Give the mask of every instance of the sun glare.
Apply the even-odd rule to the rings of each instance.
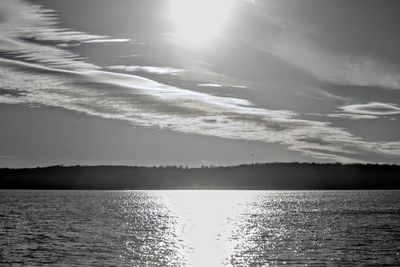
[[[169,13],[175,27],[174,36],[187,45],[202,46],[220,33],[221,30],[229,18],[234,1],[235,0],[171,0],[170,12]]]

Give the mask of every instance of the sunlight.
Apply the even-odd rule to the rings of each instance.
[[[185,45],[202,46],[220,33],[222,28],[228,19],[234,2],[234,0],[171,0],[170,11],[169,13],[176,29],[173,35],[185,44]]]
[[[178,227],[182,229],[178,238],[182,240],[184,245],[179,253],[188,266],[200,267],[207,266],[226,266],[230,265],[230,259],[238,245],[237,241],[233,236],[235,232],[240,231],[237,227],[240,223],[239,215],[246,212],[246,204],[257,196],[257,192],[231,191],[207,191],[209,190],[197,191],[183,191],[161,192],[164,197],[164,202],[169,208],[170,212],[175,215],[177,219]]]

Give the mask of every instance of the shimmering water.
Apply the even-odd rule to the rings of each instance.
[[[53,265],[160,266],[271,266],[288,264],[313,266],[328,265],[334,266],[357,265],[400,265],[400,191],[187,191],[0,191],[0,265],[9,265],[13,263],[29,265]]]

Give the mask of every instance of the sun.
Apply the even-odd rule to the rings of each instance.
[[[187,45],[198,46],[202,46],[218,35],[228,20],[235,0],[171,0],[169,14],[175,28],[173,34],[177,39]]]

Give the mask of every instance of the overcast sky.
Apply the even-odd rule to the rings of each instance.
[[[16,167],[59,164],[200,165],[225,165],[251,162],[252,152],[257,162],[291,161],[400,163],[400,36],[398,28],[400,24],[400,2],[396,0],[339,0],[331,1],[309,0],[113,0],[40,0],[36,1],[0,0],[0,167]]]

